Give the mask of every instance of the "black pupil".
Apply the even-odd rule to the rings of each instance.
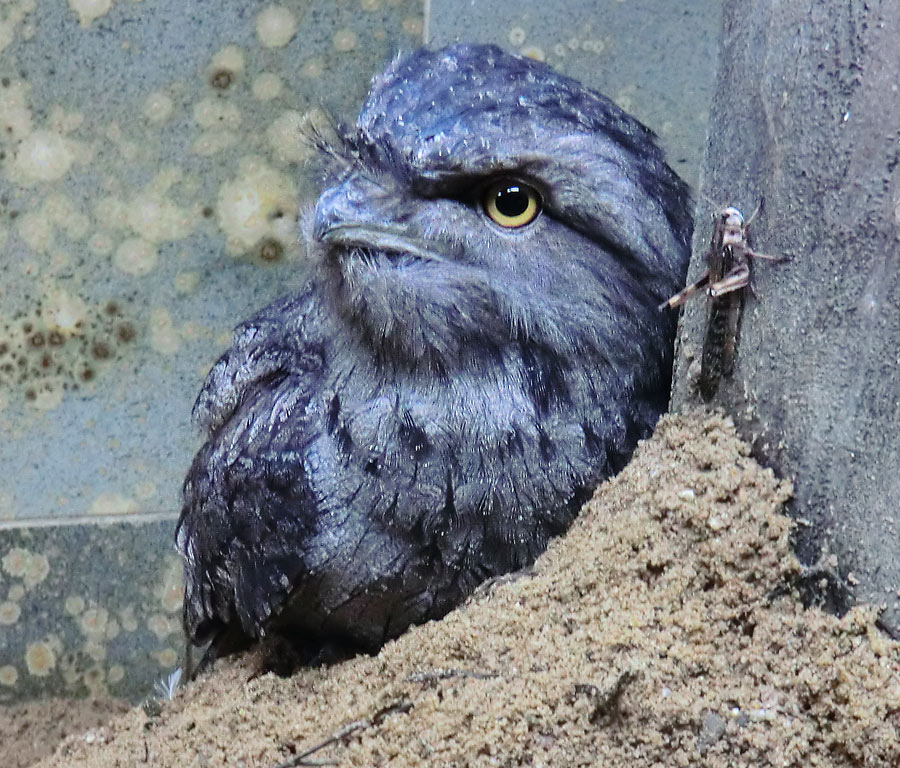
[[[517,217],[527,210],[529,203],[529,195],[518,186],[512,185],[498,191],[496,198],[496,208],[503,215],[509,217]]]

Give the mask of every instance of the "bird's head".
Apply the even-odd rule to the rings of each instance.
[[[534,343],[566,356],[600,356],[615,363],[635,360],[634,338],[648,338],[639,356],[666,357],[673,320],[655,308],[684,281],[691,227],[686,187],[666,164],[651,132],[602,96],[537,61],[510,55],[493,46],[466,45],[402,56],[375,80],[357,124],[331,152],[338,160],[331,184],[318,200],[311,232],[321,272],[333,292],[333,302],[377,354],[442,371],[514,343]]]

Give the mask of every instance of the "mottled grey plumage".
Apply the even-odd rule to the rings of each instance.
[[[647,436],[667,402],[675,319],[656,307],[684,284],[691,228],[686,187],[666,165],[650,131],[601,96],[540,63],[485,46],[458,46],[399,58],[374,82],[355,129],[329,151],[334,169],[309,229],[309,272],[300,291],[270,305],[237,329],[232,346],[212,369],[194,409],[208,437],[187,475],[177,541],[185,559],[185,627],[194,642],[217,638],[219,651],[275,631],[308,648],[336,642],[371,650],[415,623],[446,614],[486,578],[530,564],[570,522],[594,485],[622,467],[640,438]],[[527,226],[506,230],[488,218],[480,200],[486,182],[505,177],[534,186],[543,198],[543,212]]]

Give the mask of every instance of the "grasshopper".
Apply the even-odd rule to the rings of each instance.
[[[739,326],[744,299],[744,288],[752,289],[750,282],[750,258],[778,261],[782,259],[753,251],[749,245],[749,228],[759,209],[746,222],[742,213],[736,207],[726,207],[716,214],[712,239],[706,255],[707,269],[699,279],[661,304],[659,308],[663,310],[678,307],[704,288],[708,298],[707,325],[702,351],[701,370],[697,388],[706,403],[714,397],[722,376],[730,376],[733,372]]]

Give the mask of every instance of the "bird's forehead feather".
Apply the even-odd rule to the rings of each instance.
[[[442,158],[473,147],[465,141],[470,137],[506,137],[503,144],[516,143],[519,149],[541,141],[546,130],[557,136],[569,132],[600,134],[616,143],[645,145],[649,132],[641,124],[617,108],[612,102],[538,61],[508,54],[491,45],[456,45],[436,51],[420,50],[396,59],[383,74],[376,77],[358,121],[359,134],[370,144],[390,147],[392,157],[402,157],[416,165],[428,165],[428,159]],[[479,154],[489,154],[490,145],[480,144]]]

